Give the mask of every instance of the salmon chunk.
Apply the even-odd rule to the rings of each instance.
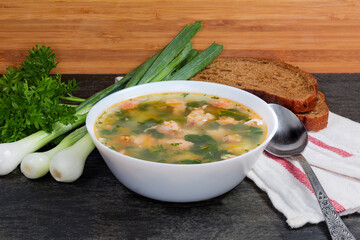
[[[184,102],[179,100],[173,99],[168,99],[166,102],[167,105],[172,107],[173,109],[173,113],[176,115],[180,115],[185,112],[186,108],[186,106]]]
[[[239,142],[243,139],[242,138],[240,135],[236,134],[230,134],[232,135],[227,135],[222,138],[223,142],[234,143]]]
[[[182,132],[180,131],[182,130],[178,123],[172,120],[168,121],[164,121],[162,124],[150,127],[149,129],[156,129],[158,132],[168,136],[169,135],[175,135]],[[146,132],[148,129],[144,131]]]
[[[190,125],[195,125],[200,126],[209,121],[215,119],[215,116],[209,113],[207,113],[201,108],[195,108],[187,117],[187,123]]]
[[[236,124],[239,122],[234,119],[235,118],[229,117],[221,117],[217,120],[215,121],[221,125],[232,124]]]
[[[235,106],[235,103],[229,102],[222,100],[216,100],[218,101],[214,101],[210,103],[211,105],[219,108],[230,109],[235,108],[236,104]]]
[[[183,150],[189,150],[194,144],[191,142],[185,140],[181,138],[177,138],[175,139],[168,139],[163,142],[164,144],[169,145],[176,148],[176,149]]]

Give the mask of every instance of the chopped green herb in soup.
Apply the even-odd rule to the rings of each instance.
[[[133,157],[156,162],[182,164],[194,164],[214,162],[234,157],[247,152],[256,147],[264,141],[266,134],[266,126],[260,117],[250,109],[243,105],[227,99],[204,94],[184,93],[163,93],[143,96],[121,102],[107,109],[98,119],[95,125],[95,133],[98,140],[108,147],[120,153]]]

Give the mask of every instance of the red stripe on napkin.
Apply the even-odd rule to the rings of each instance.
[[[279,157],[273,155],[268,153],[269,152],[264,152],[268,157],[274,160],[280,164],[291,174],[299,181],[303,184],[313,193],[314,193],[313,189],[305,173],[304,173],[298,168],[286,159]],[[337,212],[339,213],[342,212],[346,210],[343,206],[336,201],[329,198],[329,199]]]
[[[329,145],[309,135],[309,137],[308,135],[309,141],[318,146],[331,151],[343,157],[350,157],[354,155],[343,150]]]

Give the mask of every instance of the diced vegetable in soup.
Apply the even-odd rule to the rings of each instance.
[[[143,96],[121,102],[109,108],[100,116],[95,124],[95,134],[98,140],[108,147],[120,153],[137,158],[156,162],[182,164],[193,164],[214,162],[234,157],[245,153],[255,148],[263,142],[266,136],[266,125],[255,112],[243,105],[227,99],[204,94],[184,93],[164,93]]]

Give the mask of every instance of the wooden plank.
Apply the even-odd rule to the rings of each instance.
[[[17,0],[3,0],[0,4],[0,73],[4,73],[7,66],[16,66],[27,56],[27,50],[38,44],[43,44],[51,47],[55,51],[59,64],[56,71],[60,73],[125,73],[131,70],[169,42],[182,28],[185,24],[190,24],[197,20],[202,20],[203,27],[193,40],[195,49],[203,50],[214,41],[225,46],[222,56],[243,56],[276,58],[298,66],[308,72],[317,72],[350,73],[359,72],[360,60],[360,3],[356,1],[322,0],[318,1],[310,0],[285,0],[275,1],[241,0],[207,1],[203,0],[161,1],[138,0],[134,1],[96,0],[39,0],[35,1]]]

